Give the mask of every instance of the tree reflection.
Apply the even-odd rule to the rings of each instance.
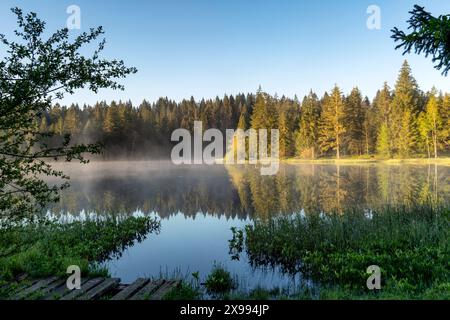
[[[110,172],[89,176],[80,175],[72,180],[71,188],[62,194],[60,202],[48,208],[53,215],[69,214],[75,216],[81,213],[94,213],[98,215],[128,215],[138,212],[145,214],[155,213],[164,219],[179,213],[192,218],[200,214],[220,217],[245,219],[256,217],[266,219],[278,214],[305,213],[343,213],[350,208],[374,209],[382,206],[400,204],[405,205],[418,204],[427,202],[438,203],[449,201],[450,195],[450,167],[433,165],[428,166],[418,165],[329,165],[304,164],[300,165],[282,165],[277,175],[271,176],[261,176],[258,168],[244,165],[201,167],[163,168],[159,170],[132,170],[125,173]]]

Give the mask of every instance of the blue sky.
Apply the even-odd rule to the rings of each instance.
[[[152,102],[162,95],[177,100],[193,96],[197,99],[247,92],[255,92],[260,84],[265,91],[273,94],[303,97],[311,88],[321,95],[337,84],[347,93],[356,85],[371,98],[386,80],[392,88],[404,57],[390,38],[390,29],[394,26],[404,27],[414,4],[420,4],[436,15],[450,13],[450,1],[445,0],[390,0],[293,1],[283,0],[191,0],[137,1],[33,0],[23,1],[1,0],[0,5],[0,33],[10,34],[15,26],[15,19],[9,8],[17,6],[27,11],[34,11],[46,21],[49,30],[64,27],[68,16],[65,8],[74,4],[81,8],[81,30],[72,31],[74,35],[91,27],[102,25],[106,32],[107,46],[104,56],[124,59],[128,65],[136,66],[140,71],[122,82],[126,87],[125,92],[104,90],[97,95],[84,91],[65,98],[64,103],[93,103],[98,100],[132,100],[135,104],[146,98]],[[410,54],[407,58],[421,89],[428,90],[435,85],[439,90],[450,91],[450,78],[442,76],[439,71],[434,69],[430,59]],[[381,30],[370,30],[366,27],[367,7],[373,4],[381,8]],[[5,53],[1,47],[0,56]]]

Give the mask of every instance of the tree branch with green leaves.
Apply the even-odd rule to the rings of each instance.
[[[54,170],[49,160],[78,161],[86,164],[85,154],[94,154],[101,151],[101,144],[72,144],[68,133],[57,146],[48,147],[47,141],[55,134],[51,132],[40,132],[38,125],[40,121],[55,100],[59,100],[68,94],[73,94],[76,90],[85,88],[95,93],[104,88],[123,90],[125,88],[117,80],[137,72],[136,68],[126,66],[122,60],[108,60],[99,58],[105,46],[105,40],[98,40],[104,33],[102,27],[93,28],[70,40],[68,28],[58,30],[49,37],[44,40],[45,22],[37,17],[35,13],[24,14],[20,8],[13,8],[12,12],[17,16],[18,29],[14,31],[15,39],[10,41],[5,35],[0,34],[0,45],[5,51],[4,57],[0,64],[0,215],[10,218],[29,217],[50,202],[58,200],[59,191],[67,187],[67,182],[51,186],[45,182],[46,175],[69,179],[62,171]],[[89,58],[79,52],[85,45],[96,41],[97,47]]]

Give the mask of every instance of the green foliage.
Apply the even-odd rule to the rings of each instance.
[[[198,287],[191,284],[190,283],[182,282],[180,286],[171,290],[171,291],[166,294],[163,298],[163,300],[199,300],[201,297],[201,293],[199,288]]]
[[[230,273],[221,266],[215,265],[210,273],[207,278],[204,284],[207,290],[207,292],[213,295],[221,295],[226,293],[230,291],[236,287],[236,281],[232,277]]]
[[[432,62],[436,63],[435,68],[439,70],[443,69],[441,74],[447,75],[450,68],[450,15],[442,15],[438,17],[434,17],[421,6],[415,5],[413,10],[410,11],[411,17],[408,21],[408,29],[412,29],[411,33],[407,34],[396,27],[391,30],[393,39],[400,42],[396,49],[404,48],[403,54],[410,53],[413,48],[417,55],[423,53],[427,56],[432,54]]]
[[[77,89],[86,88],[96,93],[100,88],[124,89],[115,80],[136,72],[136,69],[125,67],[123,61],[99,59],[106,42],[102,40],[90,58],[80,54],[85,45],[97,40],[103,33],[102,27],[82,33],[70,42],[68,28],[59,30],[44,39],[45,22],[39,19],[35,13],[24,14],[19,8],[13,8],[13,12],[17,18],[18,29],[14,33],[18,40],[8,40],[5,35],[0,35],[0,43],[4,48],[6,53],[0,63],[0,214],[21,218],[35,212],[47,203],[58,199],[58,191],[68,185],[50,186],[43,181],[43,176],[56,176],[67,178],[61,171],[53,170],[47,159],[79,160],[86,163],[83,153],[98,153],[101,147],[96,144],[70,144],[70,133],[78,133],[80,120],[77,110],[73,108],[68,109],[64,124],[58,121],[57,126],[65,126],[65,133],[58,143],[51,147],[46,142],[53,134],[48,128],[48,122],[43,118],[55,99],[62,99],[65,94],[73,94]]]
[[[344,101],[340,89],[336,86],[335,86],[329,98],[325,100],[323,105],[319,133],[319,142],[321,150],[326,153],[331,150],[336,150],[336,158],[339,159],[344,137],[343,136],[346,131],[344,124]]]
[[[344,108],[345,116],[344,121],[345,127],[345,131],[344,141],[347,149],[350,154],[360,155],[364,153],[364,135],[363,126],[365,118],[365,111],[363,108],[363,101],[361,93],[358,88],[354,88],[351,92],[349,96],[345,100],[345,104]]]
[[[342,289],[364,292],[367,278],[366,270],[369,265],[379,265],[382,271],[382,287],[390,287],[402,285],[403,292],[410,290],[413,294],[422,295],[434,285],[448,283],[450,271],[450,245],[448,241],[450,234],[450,213],[447,209],[428,206],[389,208],[384,210],[371,212],[370,216],[360,211],[348,212],[344,214],[295,216],[274,218],[269,221],[258,221],[251,225],[246,226],[244,245],[250,261],[255,266],[280,266],[287,272],[301,272],[306,276],[324,285],[337,286]]]
[[[53,223],[30,224],[23,226],[18,226],[3,228],[0,237],[0,279],[6,280],[11,279],[24,272],[32,277],[41,277],[53,275],[65,275],[67,267],[71,265],[79,265],[84,275],[100,273],[104,274],[105,270],[99,269],[97,263],[113,257],[120,256],[123,249],[133,244],[134,241],[142,241],[149,232],[158,232],[160,223],[149,218],[132,218],[121,220],[111,219],[107,220],[76,222],[67,224]]]
[[[389,141],[390,143],[389,134],[389,128],[385,125],[387,124],[383,123],[380,128],[380,130],[378,134],[377,143],[377,150],[378,154],[384,157],[390,157],[391,155],[390,150],[390,146]]]
[[[168,158],[173,142],[170,141],[171,131],[179,127],[191,130],[194,120],[202,120],[204,130],[217,127],[225,135],[225,129],[274,128],[280,131],[280,156],[288,158],[296,155],[303,158],[316,158],[336,155],[333,151],[336,147],[336,118],[339,131],[340,156],[367,156],[377,154],[378,134],[383,123],[388,129],[389,157],[400,157],[400,132],[407,132],[406,153],[412,156],[421,156],[427,152],[419,130],[419,113],[425,111],[425,106],[428,98],[418,88],[407,64],[402,67],[396,89],[391,91],[386,82],[371,104],[367,98],[362,99],[361,93],[356,88],[349,94],[340,98],[343,111],[338,110],[339,118],[334,117],[335,111],[329,104],[330,96],[327,92],[320,100],[312,90],[299,104],[297,97],[290,99],[283,96],[279,99],[260,90],[255,94],[241,94],[206,100],[196,101],[192,98],[176,102],[162,97],[152,104],[144,100],[139,106],[123,101],[101,102],[80,107],[75,104],[69,107],[54,105],[37,124],[43,124],[41,129],[55,134],[47,143],[52,147],[63,139],[65,134],[71,133],[72,143],[87,143],[101,141],[104,147],[101,159],[149,158]],[[443,155],[448,153],[450,133],[448,122],[448,95],[439,96],[437,107],[439,116],[442,120],[438,136],[438,149]],[[78,134],[65,125],[73,122],[71,109],[76,109],[75,113],[80,120]],[[402,121],[406,111],[410,111],[410,123],[402,128]],[[250,146],[246,138],[246,150]]]
[[[321,109],[319,101],[316,95],[311,91],[308,96],[303,99],[301,107],[301,111],[299,123],[299,129],[296,136],[296,154],[303,157],[306,152],[311,158],[316,158],[316,153],[318,137],[319,121],[320,119]]]

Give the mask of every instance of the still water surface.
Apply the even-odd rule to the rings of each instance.
[[[166,162],[106,162],[89,164],[85,166],[73,165],[61,167],[71,178],[71,188],[63,192],[60,203],[50,206],[49,211],[63,221],[80,218],[106,216],[151,215],[160,219],[161,227],[159,234],[149,234],[145,240],[125,250],[120,257],[106,263],[112,275],[121,278],[123,282],[131,282],[138,277],[147,277],[178,273],[186,276],[198,270],[203,278],[209,273],[214,263],[220,264],[237,276],[241,287],[253,288],[258,285],[270,288],[294,286],[302,279],[283,274],[279,270],[253,269],[244,255],[238,262],[230,257],[228,243],[232,236],[230,229],[234,227],[242,227],[256,219],[265,219],[278,214],[306,214],[336,212],[344,214],[347,209],[356,207],[367,211],[388,204],[412,203],[428,201],[449,203],[450,197],[450,166],[365,164],[359,165],[318,165],[306,164],[282,165],[276,176],[261,176],[259,169],[252,166],[176,166]]]

